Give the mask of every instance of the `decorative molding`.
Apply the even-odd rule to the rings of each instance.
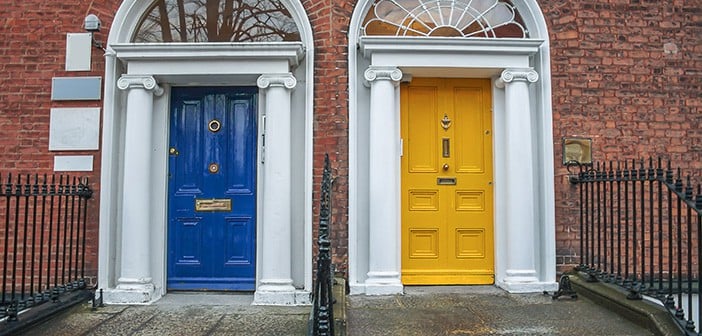
[[[396,67],[388,67],[370,66],[364,73],[364,78],[368,85],[371,82],[379,80],[385,80],[392,81],[396,86],[403,78],[403,74],[401,70]]]
[[[518,21],[516,8],[508,2],[503,0],[481,1],[413,1],[376,0],[370,10],[369,17],[361,28],[361,34],[367,35],[406,36],[424,36],[498,38],[510,37],[527,38],[529,34],[525,27]]]
[[[118,59],[124,62],[139,61],[168,61],[179,60],[190,61],[196,56],[198,61],[213,60],[223,60],[247,58],[263,61],[284,60],[292,67],[297,67],[305,56],[307,50],[301,42],[271,42],[269,43],[247,43],[243,44],[217,43],[175,43],[147,44],[117,43],[109,45],[108,52],[114,53]]]
[[[126,74],[121,76],[121,78],[117,82],[117,87],[122,90],[130,90],[136,88],[143,89],[147,91],[151,91],[157,96],[161,96],[164,91],[158,84],[153,76],[135,75],[130,75]]]
[[[265,74],[260,76],[257,81],[257,86],[262,89],[266,89],[270,87],[277,86],[281,86],[291,90],[296,86],[297,82],[296,78],[290,73],[284,74]]]
[[[502,72],[500,76],[495,83],[496,87],[500,88],[504,88],[506,83],[510,83],[516,81],[525,81],[529,83],[533,83],[537,82],[539,78],[539,74],[535,70],[531,69],[507,69]]]

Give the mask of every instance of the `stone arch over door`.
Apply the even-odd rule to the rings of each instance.
[[[257,151],[258,186],[256,248],[256,288],[254,304],[290,305],[307,303],[312,284],[311,202],[312,198],[313,42],[311,26],[299,1],[267,0],[260,2],[280,4],[296,29],[292,35],[280,28],[282,38],[211,40],[187,36],[185,40],[164,39],[153,41],[136,34],[141,25],[163,1],[124,0],[111,26],[106,48],[105,97],[104,101],[98,285],[105,290],[105,300],[112,303],[150,303],[166,294],[167,173],[170,89],[174,86],[240,86],[259,87],[258,138],[270,129],[264,149],[259,138]],[[293,194],[305,197],[279,197]],[[232,8],[221,5],[221,12]]]
[[[431,2],[419,0],[370,0],[359,2],[352,17],[349,37],[350,125],[349,274],[352,293],[389,294],[402,292],[400,246],[400,158],[403,148],[399,130],[399,82],[418,77],[490,78],[492,82],[494,180],[495,284],[511,292],[537,292],[556,289],[554,195],[551,92],[548,30],[541,10],[535,0],[520,1],[486,0],[467,2]],[[499,33],[494,28],[502,26],[489,11],[500,6],[515,13],[512,31]],[[375,34],[363,30],[373,14],[385,21],[394,21],[390,29],[373,27]],[[456,29],[460,20],[448,14],[463,11],[470,14],[474,24],[468,23]],[[380,189],[375,181],[383,181]]]

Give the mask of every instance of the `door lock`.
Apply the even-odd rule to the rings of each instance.
[[[169,152],[170,155],[175,155],[175,156],[179,155],[179,153],[175,147],[170,147]]]

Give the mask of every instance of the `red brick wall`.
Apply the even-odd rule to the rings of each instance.
[[[595,160],[618,160],[654,156],[673,160],[673,164],[692,174],[699,175],[702,164],[702,109],[702,1],[603,0],[599,1],[540,1],[551,33],[552,73],[554,120],[554,148],[556,164],[556,227],[558,264],[573,264],[579,262],[577,195],[577,189],[566,182],[567,171],[562,166],[561,138],[565,136],[584,136],[593,138],[593,156]]]
[[[333,261],[341,272],[346,273],[348,262],[348,112],[348,44],[347,33],[355,3],[350,2],[326,0],[328,1],[304,1],[303,4],[307,10],[314,34],[315,62],[314,73],[315,86],[314,101],[315,108],[314,127],[314,204],[313,208],[315,233],[318,221],[319,210],[318,203],[324,153],[329,153],[335,184],[333,190],[333,220],[332,227]]]
[[[55,154],[74,155],[94,155],[94,171],[79,175],[88,177],[95,196],[89,201],[87,258],[86,273],[93,277],[97,271],[97,257],[100,157],[99,151],[53,153],[48,151],[50,109],[58,107],[102,107],[102,102],[51,102],[51,82],[53,77],[94,76],[104,76],[104,59],[100,50],[93,49],[93,70],[89,72],[65,72],[65,55],[66,33],[84,32],[82,26],[84,17],[89,13],[97,14],[103,22],[103,31],[95,36],[104,41],[114,14],[120,2],[116,0],[102,1],[44,1],[32,0],[0,5],[0,15],[3,19],[0,29],[0,109],[0,172],[5,173],[53,173],[53,158]]]

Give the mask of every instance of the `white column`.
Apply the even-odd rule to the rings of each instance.
[[[529,84],[537,81],[539,77],[537,72],[532,69],[506,69],[496,83],[497,87],[505,89],[505,158],[513,163],[510,168],[506,170],[506,219],[507,249],[505,278],[500,281],[502,287],[511,292],[530,292],[533,286],[537,285],[539,281],[536,270],[536,257],[537,249],[535,245],[536,224],[534,210],[537,204],[534,194],[534,151],[532,147],[533,129],[531,118]]]
[[[152,282],[150,247],[151,187],[150,165],[152,153],[151,133],[153,116],[153,96],[164,93],[153,77],[141,75],[124,75],[116,82],[119,89],[127,91],[126,128],[124,155],[124,169],[122,194],[121,253],[121,266],[116,290],[111,297],[111,302],[138,303],[145,303],[153,300],[154,286]]]
[[[295,290],[292,279],[292,256],[291,167],[291,91],[296,85],[296,79],[291,73],[283,74],[266,74],[259,77],[257,83],[262,90],[265,97],[265,147],[263,169],[263,196],[261,229],[262,237],[258,240],[261,244],[260,281],[255,293],[254,304],[265,305],[288,305],[295,304]]]
[[[365,284],[367,295],[382,295],[402,293],[400,258],[401,251],[400,240],[400,188],[398,175],[400,171],[399,121],[397,110],[399,106],[395,92],[397,86],[402,77],[402,71],[393,67],[371,67],[365,71],[365,78],[371,85],[370,112],[370,142],[369,159],[370,163],[369,190],[369,270]]]

